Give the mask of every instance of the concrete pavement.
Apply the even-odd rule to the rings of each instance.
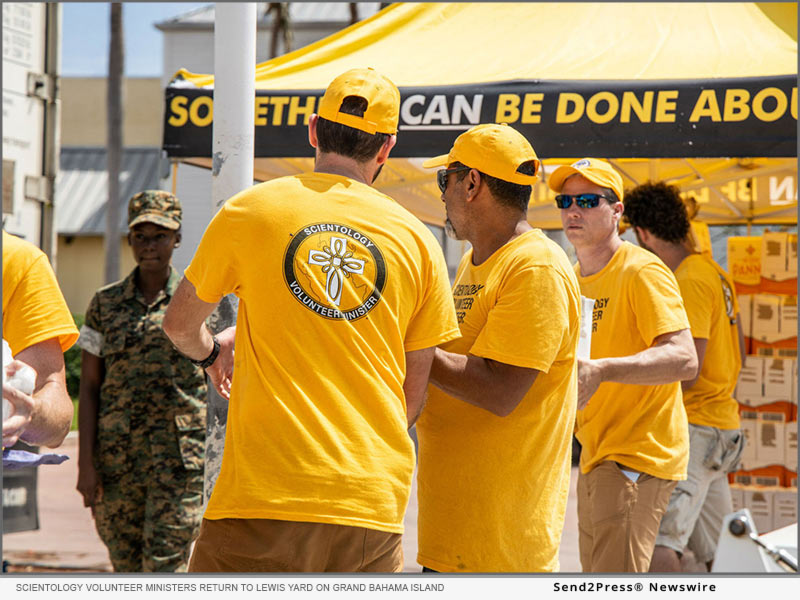
[[[3,559],[12,565],[30,565],[34,567],[52,567],[67,570],[96,571],[112,571],[106,548],[96,533],[90,511],[84,507],[82,498],[75,488],[77,480],[77,433],[72,432],[59,448],[40,450],[68,455],[70,459],[60,465],[47,465],[39,467],[38,482],[38,494],[40,529],[35,531],[20,532],[3,535]]]

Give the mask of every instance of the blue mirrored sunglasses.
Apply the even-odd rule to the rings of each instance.
[[[572,205],[573,199],[578,207],[583,208],[594,208],[598,206],[601,198],[611,199],[604,195],[593,193],[584,193],[575,195],[561,194],[556,195],[555,200],[556,204],[559,209],[567,209]]]

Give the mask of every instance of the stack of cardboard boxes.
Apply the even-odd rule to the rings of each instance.
[[[734,509],[749,508],[760,534],[797,522],[797,474],[798,470],[797,423],[798,366],[797,351],[797,235],[766,232],[762,237],[733,237],[728,239],[728,265],[738,295],[747,356],[739,376],[735,395],[740,407],[741,426],[747,441],[738,471],[730,475]]]

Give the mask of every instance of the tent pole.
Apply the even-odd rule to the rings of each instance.
[[[177,179],[178,161],[172,161],[172,170],[171,193],[176,196],[177,184]]]
[[[253,184],[254,158],[254,112],[257,3],[221,3],[215,3],[214,50],[214,74],[212,170],[212,196],[211,217],[228,198]],[[217,394],[212,385],[208,387],[207,426],[204,498],[207,503],[221,467],[227,420],[227,401]],[[210,327],[214,333],[236,324],[238,301],[234,295],[224,297],[211,317]]]

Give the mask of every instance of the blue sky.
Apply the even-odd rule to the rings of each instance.
[[[110,4],[103,2],[77,3],[63,2],[62,43],[62,76],[107,76],[110,18]],[[132,77],[156,77],[161,75],[163,34],[155,28],[154,24],[210,3],[176,2],[124,2],[123,7],[123,19],[125,50],[125,75]]]

